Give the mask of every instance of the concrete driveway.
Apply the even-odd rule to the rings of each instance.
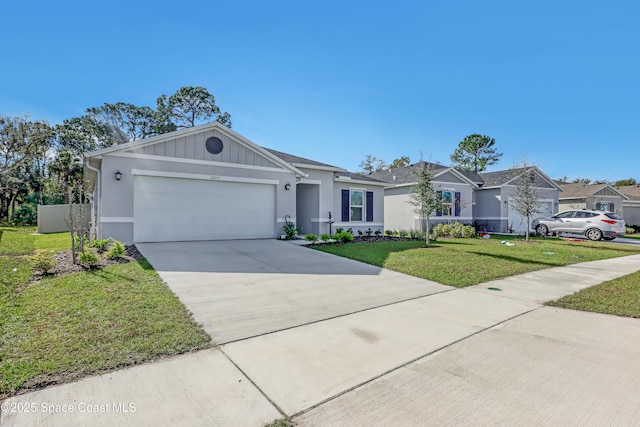
[[[640,320],[545,307],[540,303],[640,269],[640,255],[597,261],[533,272],[463,289],[455,289],[277,241],[216,242],[144,244],[138,247],[215,339],[225,345],[17,396],[4,403],[11,411],[0,415],[0,425],[58,426],[91,424],[108,426],[169,425],[218,425],[257,426],[286,415],[301,425],[320,426],[395,425],[640,425],[640,404]],[[87,403],[111,405],[106,413],[69,412],[52,414],[41,409],[57,405],[71,405],[77,409]],[[123,403],[134,404],[135,413],[116,411]],[[27,413],[18,409],[32,406],[38,410]]]
[[[137,244],[138,248],[216,342],[222,344],[252,337],[438,293],[452,291],[453,288],[277,240],[241,240],[235,241],[180,242]]]

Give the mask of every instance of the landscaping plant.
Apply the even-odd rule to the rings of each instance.
[[[52,251],[41,250],[37,250],[35,255],[30,258],[31,264],[34,270],[38,270],[46,274],[55,267],[55,263]]]
[[[106,255],[108,259],[115,260],[123,256],[125,252],[125,247],[123,243],[119,241],[115,240],[114,240],[111,246]]]

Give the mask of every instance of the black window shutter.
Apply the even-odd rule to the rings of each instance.
[[[374,212],[374,203],[373,205],[374,197],[374,193],[370,191],[366,192],[366,222],[373,222]]]
[[[349,190],[342,190],[342,221],[344,222],[348,222],[350,217],[349,212],[350,214],[350,207]]]
[[[442,216],[443,213],[442,212],[441,206],[440,206],[442,202],[442,191],[437,191],[436,195],[438,202],[439,207],[436,210],[436,216]]]
[[[455,197],[454,216],[460,216],[461,208],[460,203],[461,205],[461,193],[459,192],[455,192]]]

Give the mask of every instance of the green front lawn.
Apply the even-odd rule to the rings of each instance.
[[[194,321],[186,309],[145,260],[106,267],[102,269],[47,278],[30,284],[34,274],[27,255],[37,248],[58,251],[70,246],[69,234],[33,236],[30,229],[4,229],[0,250],[0,287],[0,399],[23,390],[74,380],[83,376],[104,372],[170,355],[206,348],[212,345],[211,339]]]
[[[493,235],[490,239],[473,238],[469,239],[440,239],[429,248],[424,248],[424,241],[406,241],[317,246],[316,249],[451,286],[464,287],[531,271],[581,262],[604,259],[640,253],[640,247],[596,242],[571,242],[550,238],[542,239],[536,238],[526,243],[521,237]],[[514,246],[502,245],[501,241],[512,242]]]
[[[47,234],[37,234],[37,227],[0,227],[0,231],[3,232],[0,241],[0,256],[5,255],[25,255],[32,254],[35,249],[42,249],[58,251],[70,249],[71,245],[70,235],[68,232]]]
[[[547,305],[571,309],[640,318],[640,270],[638,272],[594,286],[552,302],[547,303]]]

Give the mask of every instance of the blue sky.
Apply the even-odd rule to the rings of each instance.
[[[119,101],[155,107],[156,96],[170,94],[182,86],[205,86],[216,96],[218,104],[232,115],[233,129],[261,145],[357,171],[366,153],[390,162],[403,155],[449,164],[449,156],[466,134],[479,133],[493,136],[504,158],[489,170],[509,168],[523,158],[541,167],[551,178],[640,179],[640,49],[639,3],[630,1],[541,1],[527,4],[511,1],[299,1],[227,1],[145,2],[115,0],[87,2],[61,0],[57,2],[25,0],[5,4],[0,19],[0,37],[4,43],[3,63],[0,67],[0,115],[24,115],[54,123],[83,114],[86,108]]]

